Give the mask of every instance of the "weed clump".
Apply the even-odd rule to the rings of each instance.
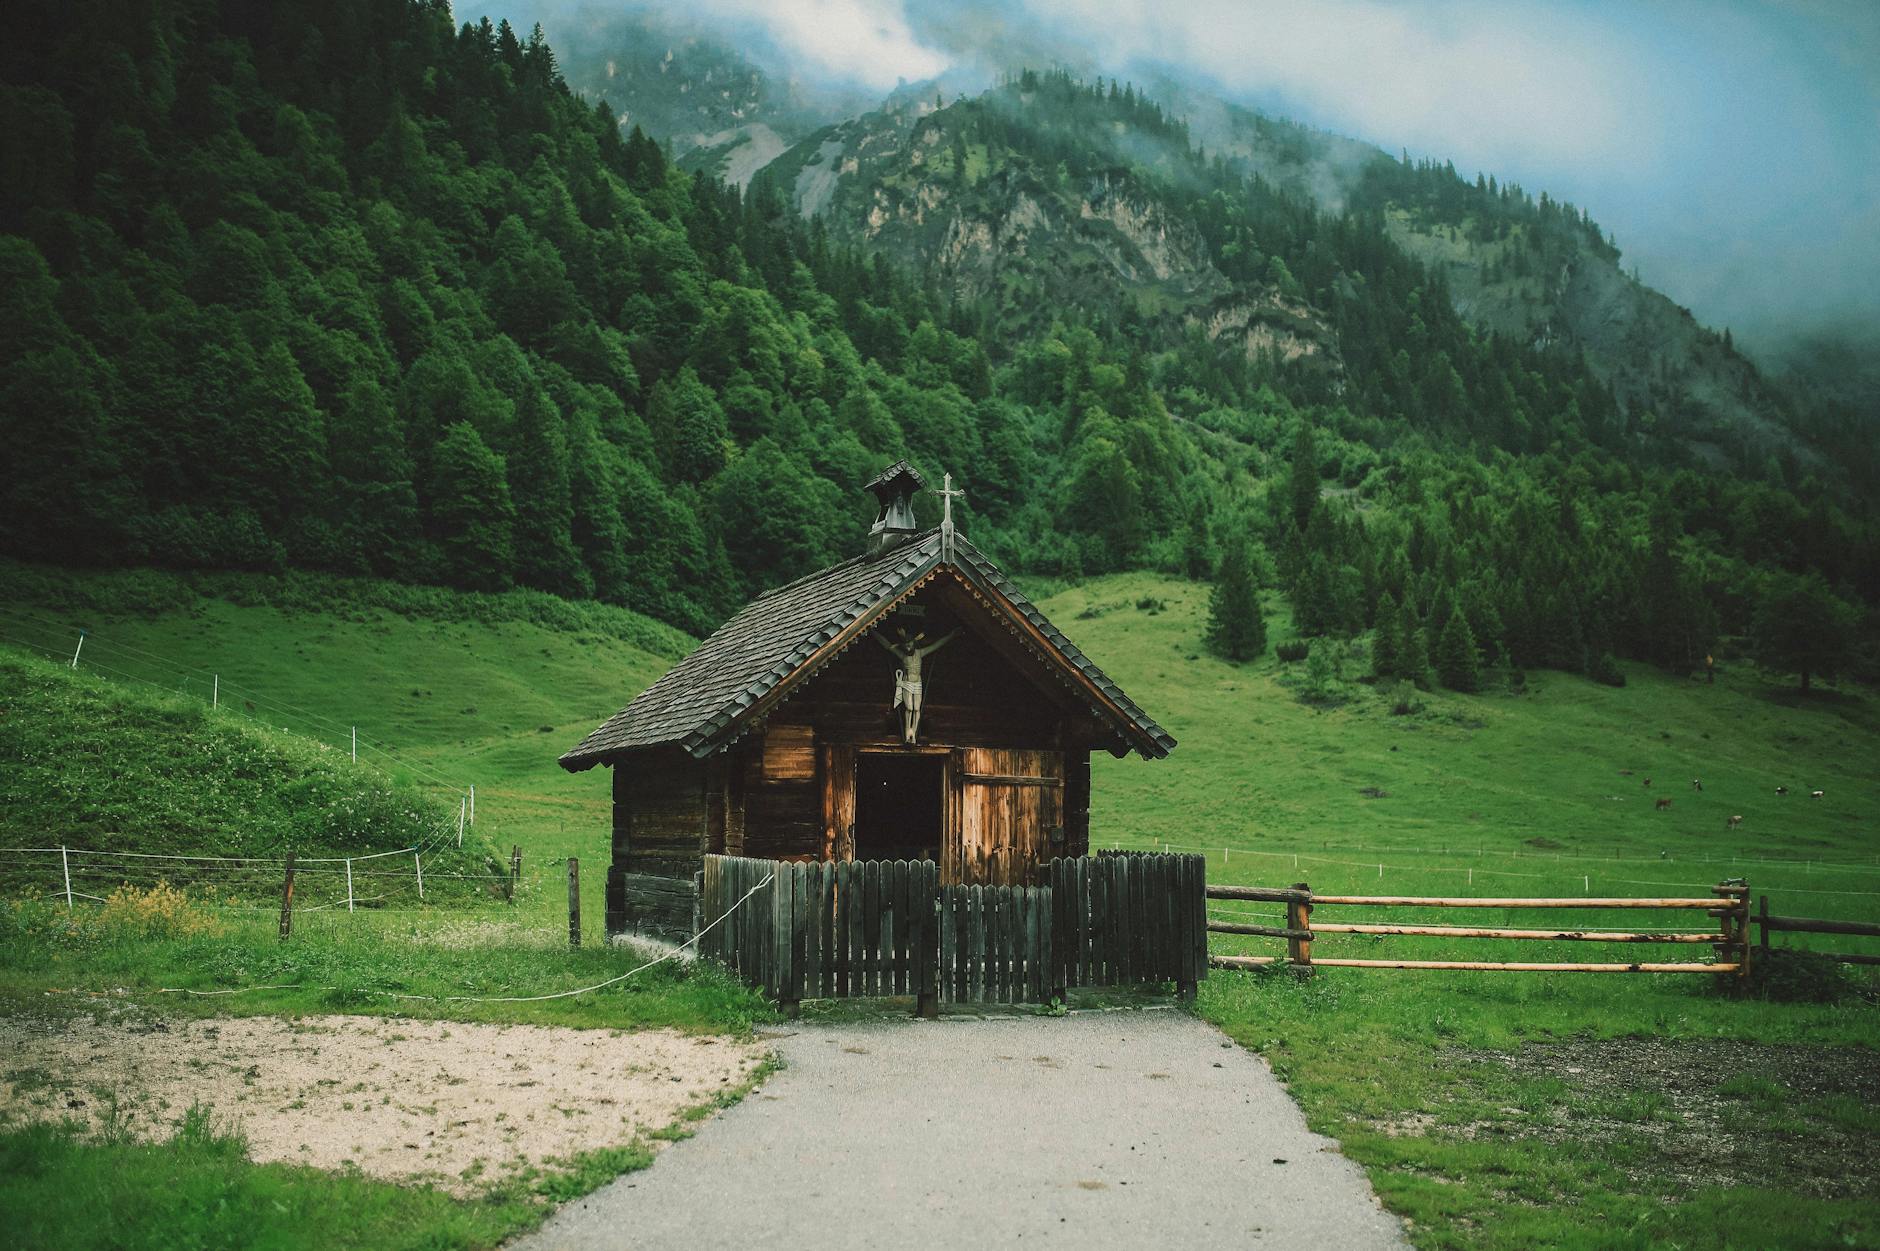
[[[1774,948],[1753,953],[1748,981],[1747,993],[1757,998],[1775,1002],[1802,1003],[1834,1003],[1862,995],[1868,988],[1843,964],[1822,953],[1790,948]]]

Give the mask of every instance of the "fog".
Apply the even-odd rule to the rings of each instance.
[[[588,13],[653,8],[723,34],[769,71],[872,91],[940,77],[950,92],[984,84],[1015,64],[1050,64],[1143,82],[1167,81],[1413,155],[1451,160],[1470,179],[1479,171],[1586,206],[1625,251],[1625,264],[1710,324],[1730,327],[1746,345],[1772,348],[1831,323],[1880,328],[1880,5],[1861,0],[1778,3],[1669,0],[1650,5],[1522,0],[1447,3],[1323,0],[1310,6],[1242,0],[694,0],[681,7],[585,1]],[[522,25],[540,19],[551,38],[580,2],[499,4],[488,6]]]

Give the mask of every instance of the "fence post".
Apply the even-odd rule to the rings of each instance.
[[[1738,912],[1737,921],[1741,955],[1738,977],[1739,985],[1747,985],[1751,968],[1751,945],[1750,930],[1751,920],[1748,885],[1746,879],[1739,879],[1740,892],[1737,898]]]
[[[212,709],[219,708],[219,673],[212,676]]]
[[[69,912],[73,909],[73,893],[70,876],[69,863],[69,849],[62,844],[61,849],[62,867],[64,878],[64,889]]]
[[[570,857],[567,862],[568,874],[569,940],[572,948],[579,948],[581,944],[581,930],[578,858]]]
[[[351,759],[355,764],[357,760],[357,735],[356,726],[350,727],[351,741]]]
[[[467,801],[464,797],[460,797],[460,814],[457,835],[457,847],[461,849],[467,809]]]
[[[424,892],[421,861],[421,854],[414,850],[414,865],[418,898],[422,903],[424,896]]]
[[[1288,937],[1288,955],[1295,973],[1301,976],[1311,976],[1311,938]],[[1289,900],[1287,906],[1287,929],[1310,931],[1311,904],[1309,900]],[[1309,893],[1310,888],[1306,882],[1296,882],[1291,889]]]
[[[506,901],[513,905],[514,895],[519,883],[521,859],[522,853],[519,845],[512,845],[512,853],[509,878],[505,888]]]
[[[469,824],[474,826],[475,818],[475,786],[471,785],[468,789],[468,816]]]
[[[295,871],[295,853],[291,850],[286,853],[279,925],[279,938],[284,941],[289,938],[291,931],[292,905]]]
[[[345,863],[347,890],[347,901],[349,913],[355,912],[352,865],[352,859],[347,859]]]

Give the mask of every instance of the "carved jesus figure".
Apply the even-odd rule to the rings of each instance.
[[[957,629],[923,646],[926,635],[924,631],[910,637],[905,630],[899,632],[898,642],[891,642],[880,634],[873,635],[877,642],[900,662],[901,667],[896,670],[893,707],[901,710],[905,745],[915,745],[917,739],[923,696],[922,665],[925,658],[951,641],[959,633]]]

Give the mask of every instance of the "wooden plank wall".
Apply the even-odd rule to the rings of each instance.
[[[689,881],[706,846],[705,764],[677,750],[639,755],[617,764],[614,769],[614,808],[613,863],[624,873],[656,874]]]

